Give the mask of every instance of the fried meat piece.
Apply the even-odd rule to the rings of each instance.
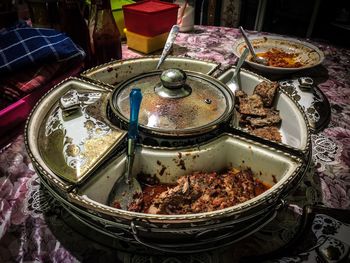
[[[248,96],[245,92],[241,90],[237,90],[235,93],[235,107],[238,111],[239,109],[240,99],[245,98]]]
[[[271,107],[273,103],[275,96],[279,86],[278,82],[271,82],[263,81],[255,87],[253,94],[255,94],[259,95],[262,99],[264,107]]]
[[[281,142],[281,135],[277,127],[282,121],[278,111],[272,108],[272,105],[277,91],[279,86],[277,82],[270,83],[266,81],[264,81],[255,87],[253,95],[248,95],[243,91],[237,91],[235,94],[236,102],[235,106],[238,112],[237,116],[238,120],[240,126],[246,128],[253,134],[264,138],[270,140]]]
[[[278,128],[273,126],[266,126],[268,127],[259,128],[251,130],[251,133],[255,135],[266,139],[275,141],[280,142],[282,141],[282,138]]]
[[[239,112],[242,114],[257,116],[259,116],[263,117],[267,115],[267,113],[265,109],[263,107],[263,103],[262,99],[259,95],[255,94],[254,93],[253,95],[246,97],[239,98]]]
[[[270,109],[265,109],[267,113],[266,117],[262,118],[258,118],[248,117],[245,119],[245,122],[249,123],[251,127],[254,127],[259,128],[257,127],[272,126],[277,125],[281,122],[281,118],[279,114],[279,111]]]
[[[235,92],[235,96],[238,98],[247,97],[247,95],[244,91],[240,90],[236,90]]]
[[[248,120],[248,115],[240,114],[238,111],[236,115],[236,116],[238,120],[238,122],[240,126],[241,127],[245,127],[249,125],[250,124]]]

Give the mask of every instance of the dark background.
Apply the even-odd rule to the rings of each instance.
[[[294,36],[305,37],[314,7],[315,0],[269,0],[266,9],[265,21],[262,30],[264,31],[290,35]],[[321,0],[313,30],[310,37],[315,38],[325,39],[333,43],[341,45],[349,46],[350,42],[350,0]],[[255,16],[257,9],[257,4],[258,0],[242,0],[242,6],[240,24],[251,29],[254,27]]]
[[[298,37],[306,37],[308,28],[315,5],[318,0],[268,0],[266,8],[265,19],[263,24],[262,31],[281,34]],[[350,0],[319,0],[320,3],[313,29],[309,37],[313,39],[329,41],[329,43],[346,47],[350,47]],[[196,0],[195,3],[196,9],[195,24],[211,25],[220,26],[221,10],[222,0]],[[259,0],[241,0],[240,18],[238,24],[249,30],[253,30],[258,6]],[[1,12],[2,10],[7,9],[11,2],[17,2],[19,15],[26,16],[25,4],[27,0],[0,0],[0,24],[7,25],[13,22],[11,14]],[[204,1],[204,11],[201,15],[201,8],[203,1]],[[58,0],[37,0],[50,2]],[[162,0],[168,2],[173,2],[173,0]]]
[[[267,3],[265,17],[262,31],[289,35],[299,37],[306,37],[308,28],[314,8],[316,4],[316,0],[268,0]],[[349,47],[350,45],[350,0],[320,0],[319,7],[313,29],[309,38],[322,39],[334,44]],[[246,29],[253,31],[259,0],[241,0],[241,9],[239,23]],[[196,0],[196,24],[199,24],[199,11],[202,2],[205,1],[205,7],[210,0]],[[215,17],[213,25],[220,25],[220,12],[215,9]],[[221,5],[222,0],[216,0],[217,10]],[[203,24],[208,24],[208,19],[205,19]],[[211,9],[206,12],[213,12]]]
[[[317,0],[268,0],[267,3],[264,21],[262,31],[299,37],[307,38],[307,33],[313,12],[316,7]],[[319,0],[319,8],[316,17],[313,29],[309,36],[310,38],[324,40],[330,43],[346,47],[350,47],[350,0]],[[196,13],[195,24],[200,24],[200,12],[203,1],[204,1],[204,8],[202,24],[220,26],[220,11],[223,0],[214,0],[217,9],[212,10],[208,7],[211,0],[196,0]],[[259,0],[241,0],[240,18],[238,24],[249,30],[253,30],[259,2]],[[214,19],[209,19],[210,14],[214,15]]]

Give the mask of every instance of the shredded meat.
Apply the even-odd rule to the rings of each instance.
[[[196,172],[190,175],[180,177],[177,181],[177,185],[167,189],[154,197],[151,203],[146,208],[142,200],[138,199],[131,206],[128,210],[137,211],[142,211],[153,214],[184,214],[208,212],[233,206],[240,203],[247,201],[267,190],[269,187],[253,177],[253,172],[249,169],[232,169],[224,173],[220,174],[215,172],[207,173]]]

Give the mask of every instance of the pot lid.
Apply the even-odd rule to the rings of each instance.
[[[98,166],[120,143],[127,132],[116,129],[105,120],[105,107],[109,92],[73,79],[60,84],[56,89],[55,96],[50,94],[36,111],[40,111],[47,105],[51,105],[49,111],[41,113],[45,115],[39,128],[38,137],[38,148],[41,158],[54,174],[71,183],[79,183],[90,175]]]
[[[312,131],[316,133],[325,128],[330,121],[331,113],[331,108],[329,102],[327,98],[324,94],[317,86],[312,78],[308,77],[301,77],[287,80],[283,80],[279,82],[282,89],[292,97],[303,109],[305,113]]]
[[[130,79],[120,84],[113,93],[111,99],[112,110],[123,119],[128,121],[129,117],[129,95],[132,88],[137,88],[141,89],[143,96],[139,117],[139,125],[145,127],[160,131],[175,133],[182,131],[197,130],[204,127],[215,125],[232,112],[232,93],[220,82],[206,75],[199,74],[194,72],[188,72],[178,69],[169,69],[164,71],[155,71],[140,75]]]

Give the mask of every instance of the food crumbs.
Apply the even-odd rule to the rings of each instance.
[[[166,168],[163,164],[161,171],[160,169],[159,175],[162,176],[164,173],[166,169]]]
[[[272,175],[273,182],[276,183],[277,183],[277,179],[276,179],[275,175]]]

